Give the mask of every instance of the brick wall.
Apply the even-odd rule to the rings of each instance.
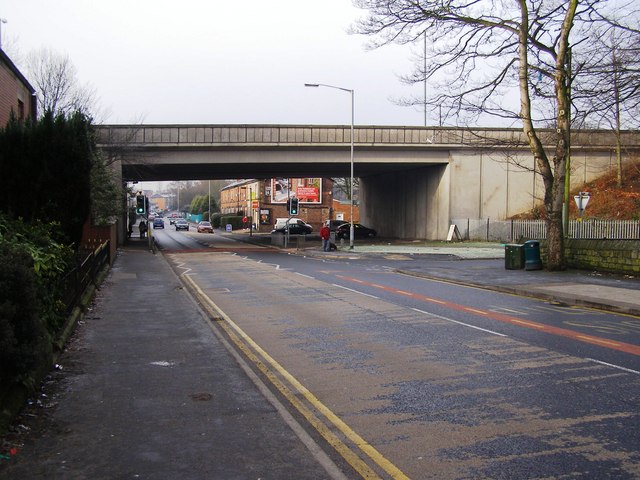
[[[110,265],[115,260],[117,247],[117,226],[115,223],[108,226],[100,226],[92,225],[88,219],[83,226],[83,232],[81,244],[81,248],[84,249],[94,250],[106,241],[110,241],[110,254],[109,259]]]
[[[342,219],[346,222],[350,222],[351,207],[349,202],[342,202],[334,199],[332,205],[333,210],[331,219],[333,220],[337,219],[338,214],[342,214]],[[359,223],[359,206],[354,203],[353,209],[354,223]]]
[[[636,240],[590,240],[570,239],[565,242],[565,257],[568,268],[589,269],[600,271],[640,275],[640,241]]]
[[[259,200],[260,209],[268,209],[271,213],[271,221],[269,225],[257,225],[257,231],[261,233],[270,233],[277,218],[290,217],[285,203],[279,202],[272,202],[272,196],[266,194],[266,187],[271,187],[271,179],[266,180],[254,180],[225,187],[220,193],[220,209],[223,214],[235,214],[236,211],[247,212],[249,186],[255,199]],[[295,217],[300,218],[311,225],[314,232],[318,232],[324,222],[329,219],[335,219],[336,207],[338,212],[347,211],[345,218],[348,218],[349,205],[341,205],[333,200],[332,194],[333,182],[329,179],[322,179],[322,197],[320,203],[299,203],[299,212]],[[358,209],[354,206],[354,216],[357,222]],[[251,209],[257,215],[259,209]]]
[[[21,75],[8,57],[0,50],[0,127],[4,127],[7,123],[10,117],[12,110],[19,120],[22,112],[23,120],[31,116],[35,109],[35,97],[32,96],[29,86]],[[23,108],[18,108],[21,101]]]

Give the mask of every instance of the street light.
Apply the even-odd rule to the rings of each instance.
[[[314,83],[304,83],[305,87],[326,87],[341,90],[350,93],[351,99],[351,132],[350,155],[350,241],[349,248],[354,249],[354,233],[353,210],[354,168],[354,90],[326,84]]]

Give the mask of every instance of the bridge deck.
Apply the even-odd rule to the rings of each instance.
[[[351,141],[350,126],[259,125],[98,125],[98,143],[104,148],[124,146],[152,148],[191,147],[215,148],[284,147],[343,147]],[[522,129],[437,127],[369,126],[355,126],[354,131],[354,143],[359,147],[432,148],[453,147],[501,147],[510,146],[520,148],[528,147]],[[580,130],[572,132],[572,148],[590,148],[616,145],[614,132],[599,130]],[[621,144],[636,149],[640,146],[640,133],[633,131],[623,131]],[[553,144],[555,132],[551,130],[543,130],[543,137]]]

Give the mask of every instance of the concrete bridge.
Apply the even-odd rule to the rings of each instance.
[[[445,239],[452,218],[490,218],[499,220],[530,209],[541,202],[544,191],[540,177],[535,174],[532,156],[521,129],[376,126],[357,126],[354,130],[354,176],[360,178],[360,211],[362,223],[374,225],[380,235],[411,239]],[[292,177],[348,177],[350,173],[350,126],[272,125],[105,125],[98,128],[98,144],[120,163],[123,180],[154,181],[171,180]],[[615,167],[614,138],[612,131],[576,131],[572,138],[572,184],[578,186]],[[623,132],[623,144],[628,151],[639,152],[640,135],[636,132]]]

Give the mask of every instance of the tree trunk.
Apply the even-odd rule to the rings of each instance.
[[[545,203],[547,214],[545,221],[547,233],[547,270],[562,270],[565,268],[564,255],[564,236],[563,227],[562,208],[564,196],[564,175],[561,175],[562,181],[556,177],[549,200],[545,199]]]
[[[571,81],[569,77],[571,57],[569,41],[569,35],[572,28],[576,10],[577,10],[578,0],[570,0],[567,5],[567,10],[557,45],[555,72],[555,89],[557,110],[556,129],[556,143],[553,161],[554,167],[554,180],[551,193],[551,198],[545,200],[547,211],[547,231],[548,253],[547,270],[561,270],[565,268],[564,259],[564,235],[569,232],[563,232],[562,209],[565,190],[565,176],[569,174],[567,170],[567,160],[569,156],[571,126],[570,121],[571,116],[570,87]]]
[[[525,0],[520,0],[521,20],[519,35],[519,78],[521,105],[520,116],[523,122],[523,130],[526,136],[538,170],[542,177],[545,189],[544,202],[547,216],[545,220],[547,229],[547,248],[548,252],[547,269],[556,270],[564,268],[564,249],[562,219],[562,202],[564,195],[564,172],[566,156],[566,149],[561,148],[564,146],[562,128],[558,128],[558,138],[553,171],[543,145],[534,126],[531,110],[531,102],[529,90],[528,53],[528,31],[529,27],[527,6]],[[563,127],[567,128],[566,121]]]

